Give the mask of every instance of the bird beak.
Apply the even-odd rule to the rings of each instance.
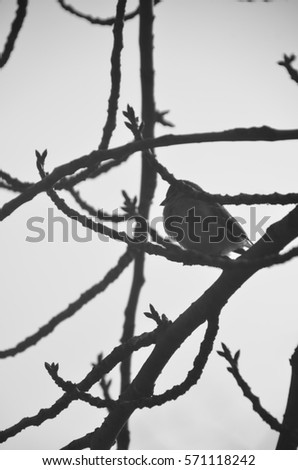
[[[160,206],[165,206],[165,205],[167,202],[167,198],[165,198],[160,204]]]

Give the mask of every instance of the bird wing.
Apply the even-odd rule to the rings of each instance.
[[[231,241],[240,242],[246,240],[251,243],[245,231],[235,218],[231,215],[227,209],[218,203],[214,203],[216,204],[212,204],[212,212],[218,219],[218,223],[222,226],[226,226],[229,233],[229,238]]]

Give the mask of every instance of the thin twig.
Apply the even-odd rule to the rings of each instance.
[[[116,119],[118,107],[118,101],[120,94],[121,72],[121,52],[123,48],[123,37],[124,17],[126,4],[126,0],[118,0],[114,25],[113,30],[113,36],[114,36],[112,53],[111,58],[111,69],[110,73],[111,79],[111,87],[110,96],[108,102],[107,119],[103,129],[103,133],[99,148],[102,149],[107,149],[114,130],[116,127]]]
[[[11,25],[11,29],[9,34],[6,40],[3,51],[0,55],[0,69],[6,64],[10,57],[13,50],[19,33],[22,27],[27,11],[28,0],[17,0],[18,6],[16,12],[15,17]]]
[[[240,351],[238,351],[233,357],[227,346],[222,342],[222,351],[218,351],[218,354],[223,357],[228,361],[230,365],[227,369],[234,377],[238,385],[241,389],[245,397],[248,398],[252,405],[254,410],[273,430],[280,432],[282,428],[282,426],[276,418],[275,418],[261,405],[260,400],[256,395],[254,395],[246,381],[242,377],[239,370],[238,366],[238,362]]]
[[[80,12],[73,7],[71,6],[66,4],[64,0],[57,0],[59,4],[60,4],[62,8],[75,16],[85,20],[94,25],[108,26],[112,26],[115,22],[116,18],[112,17],[112,18],[103,19],[98,17],[93,17],[90,15]],[[129,20],[135,18],[139,13],[139,8],[136,8],[134,11],[126,15],[125,14],[124,21]],[[155,3],[158,3],[162,0],[159,0]]]
[[[84,306],[99,294],[106,290],[109,285],[116,280],[133,259],[132,251],[128,249],[119,259],[116,265],[108,271],[108,272],[101,281],[97,283],[80,295],[78,299],[71,303],[68,307],[58,314],[53,317],[49,322],[38,329],[38,331],[23,340],[14,347],[0,351],[0,359],[15,356],[15,355],[24,351],[30,347],[38,343],[42,339],[49,335],[61,323],[72,316]]]
[[[116,148],[104,150],[94,150],[89,154],[73,160],[54,169],[47,177],[33,185],[17,197],[4,204],[0,210],[0,221],[5,219],[19,207],[25,203],[31,200],[37,195],[53,187],[64,177],[73,174],[80,169],[88,167],[94,169],[94,166],[105,160],[123,158],[124,155],[130,155],[138,151],[152,148],[192,143],[227,141],[255,141],[262,140],[266,141],[289,140],[298,139],[298,130],[278,130],[263,126],[260,128],[242,129],[240,128],[227,131],[210,133],[179,135],[167,135],[155,138],[150,138],[132,142]],[[217,202],[237,204],[237,197],[229,197],[224,201],[219,197]],[[245,201],[245,203],[250,204],[254,203],[254,197],[249,196]],[[270,203],[270,198],[265,197],[257,203]]]
[[[140,0],[139,4],[140,8],[140,17],[139,32],[141,87],[142,107],[143,137],[154,138],[155,113],[154,90],[153,46],[153,0]],[[134,335],[135,327],[135,320],[139,296],[145,281],[144,274],[145,255],[144,252],[138,252],[135,257],[133,279],[127,305],[124,314],[125,317],[121,342],[125,342]],[[148,163],[143,151],[142,158],[142,168],[140,193],[138,211],[141,217],[147,221],[156,185],[156,172]],[[121,394],[129,387],[131,377],[131,358],[130,356],[121,363]],[[130,440],[130,435],[128,423],[126,421],[117,439],[118,449],[128,449]],[[138,131],[135,137],[136,141],[140,136]]]
[[[173,386],[173,387],[162,394],[140,399],[132,402],[137,408],[151,408],[156,406],[160,406],[169,401],[175,400],[186,393],[191,387],[197,384],[201,377],[209,357],[212,351],[214,343],[218,330],[218,315],[211,315],[208,323],[204,338],[201,344],[199,353],[194,361],[194,366],[188,373],[186,378],[181,384]]]
[[[89,447],[91,439],[94,433],[94,431],[90,432],[92,433],[88,433],[82,437],[74,440],[72,441],[68,444],[61,448],[61,450],[81,450]]]
[[[298,348],[297,346],[290,360],[291,370],[291,378],[287,401],[286,409],[284,415],[282,425],[282,429],[277,443],[276,450],[296,450],[298,445]]]
[[[285,54],[284,53],[283,60],[279,61],[278,64],[279,65],[285,67],[291,79],[297,83],[298,83],[298,71],[292,67],[292,63],[296,58],[297,57],[293,54],[289,56],[288,56]]]
[[[172,261],[181,262],[184,264],[193,265],[197,264],[218,267],[224,269],[234,268],[238,270],[241,268],[253,269],[258,268],[258,269],[287,261],[298,255],[298,247],[294,248],[285,254],[272,253],[266,254],[262,258],[249,259],[249,251],[236,260],[232,260],[226,257],[206,255],[189,250],[184,250],[173,244],[167,249],[162,246],[157,245],[144,241],[140,243],[130,237],[124,232],[119,232],[100,223],[96,223],[92,220],[69,207],[64,200],[60,198],[54,190],[49,190],[48,194],[58,209],[72,219],[74,219],[80,223],[85,227],[107,236],[110,238],[127,243],[131,248],[145,252],[149,254],[162,256]],[[272,224],[262,238],[262,241],[268,245],[272,245],[272,235],[274,239],[274,228],[275,224]],[[294,229],[297,226],[296,207],[288,216]],[[39,168],[42,176],[46,178],[43,168]],[[140,271],[137,276],[141,276]]]
[[[128,402],[135,399],[148,397],[152,395],[156,381],[162,372],[165,366],[184,341],[201,325],[206,321],[213,312],[220,312],[233,294],[259,269],[229,271],[225,270],[213,285],[198,299],[189,306],[166,330],[162,336],[157,342],[155,347],[129,387],[121,396],[121,400],[129,403],[127,406],[120,404],[111,411],[103,423],[100,429],[95,430],[90,445],[90,449],[110,449],[123,426],[132,414],[135,408]],[[275,253],[279,251],[298,235],[298,225],[297,221],[298,207],[274,225],[274,242],[268,245],[261,239],[248,251],[247,256],[252,258]],[[296,224],[292,224],[294,216]]]
[[[83,401],[88,404],[97,408],[105,408],[112,409],[113,406],[115,406],[116,402],[115,400],[105,399],[104,400],[98,397],[94,397],[94,396],[86,392],[80,390],[76,384],[70,381],[66,381],[58,375],[59,364],[51,363],[53,364],[45,363],[45,367],[47,371],[57,386],[63,390],[73,400],[79,400]]]
[[[32,183],[24,182],[14,177],[13,177],[8,173],[2,170],[0,170],[0,178],[6,182],[7,184],[13,188],[13,190],[22,192],[23,191],[33,184],[35,183]]]
[[[109,161],[104,163],[97,166],[85,169],[72,176],[63,178],[59,181],[55,187],[55,189],[68,189],[88,179],[94,179],[103,174],[108,172],[112,169],[119,166],[123,163],[126,162],[130,155],[131,154],[126,154],[118,159]]]
[[[147,347],[155,343],[162,330],[163,329],[157,328],[150,332],[142,334],[131,339],[125,344],[115,347],[111,353],[103,359],[100,363],[93,367],[91,371],[76,386],[82,391],[87,391],[105,375],[108,373],[128,355],[130,355],[133,351],[137,351],[143,347]],[[35,415],[24,418],[16,424],[0,432],[0,442],[4,442],[9,438],[14,436],[25,429],[31,426],[38,426],[48,419],[53,419],[65,409],[67,408],[72,401],[72,398],[65,392],[64,395],[55,402],[51,407],[42,409]]]
[[[82,209],[88,212],[90,216],[98,218],[100,220],[110,221],[118,223],[123,222],[133,217],[129,214],[123,214],[119,215],[115,214],[111,215],[100,209],[96,209],[84,200],[83,200],[78,191],[73,188],[70,188],[69,191],[70,193],[81,208]]]

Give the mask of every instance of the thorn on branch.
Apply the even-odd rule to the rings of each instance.
[[[171,122],[165,119],[165,114],[166,116],[169,112],[169,110],[163,111],[162,112],[157,110],[155,112],[155,121],[160,124],[167,127],[175,127],[175,125]]]
[[[233,359],[236,365],[238,365],[238,361],[240,356],[240,350],[238,350],[235,354]]]
[[[76,385],[69,381],[64,381],[58,374],[59,366],[58,362],[57,364],[53,363],[50,364],[46,362],[45,361],[44,365],[47,371],[57,386],[67,393],[73,393],[77,389]]]
[[[160,317],[160,315],[156,310],[152,304],[149,304],[150,310],[150,312],[144,312],[144,314],[146,317],[151,319],[155,321],[158,326],[167,326],[172,323],[171,322],[164,313]]]
[[[106,379],[104,375],[100,381],[100,385],[103,392],[103,393],[105,400],[109,401],[112,400],[110,393],[110,389],[112,382],[112,380],[111,379],[107,380]]]
[[[131,199],[128,195],[125,190],[122,190],[122,194],[124,198],[124,204],[121,208],[125,213],[131,216],[135,215],[137,212],[137,196]]]
[[[292,63],[296,58],[297,57],[293,54],[289,55],[284,54],[283,56],[283,60],[277,62],[278,65],[285,67],[289,74],[292,80],[294,80],[297,84],[298,82],[298,71],[294,68],[292,67]]]

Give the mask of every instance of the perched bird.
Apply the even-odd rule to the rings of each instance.
[[[194,198],[181,190],[175,184],[171,184],[167,192],[166,197],[160,205],[164,206],[163,215],[163,221],[165,230],[169,237],[179,243],[183,248],[210,255],[220,255],[224,256],[232,252],[243,253],[243,248],[250,248],[252,244],[244,230],[241,226],[222,205],[218,203],[205,201]],[[202,188],[192,182],[185,180],[179,180],[199,192],[203,192]]]

